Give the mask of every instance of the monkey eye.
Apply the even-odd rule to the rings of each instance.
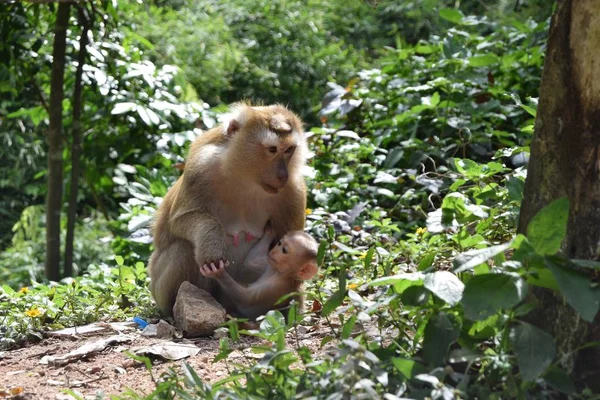
[[[277,244],[277,246],[281,246],[282,245],[282,241],[280,240]]]
[[[289,253],[288,252],[287,247],[283,247],[282,249],[282,253],[285,254]]]
[[[288,147],[285,151],[286,154],[291,154],[295,151],[296,147],[295,146],[292,146]]]
[[[277,147],[275,146],[271,146],[267,148],[267,151],[272,154],[278,153],[277,152]]]

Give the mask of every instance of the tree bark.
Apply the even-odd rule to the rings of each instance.
[[[58,8],[55,26],[55,34],[53,48],[53,59],[51,81],[50,108],[50,120],[48,134],[49,147],[48,156],[48,185],[46,219],[46,259],[45,274],[48,279],[56,281],[60,279],[60,221],[62,201],[63,168],[62,115],[62,103],[64,96],[64,78],[66,43],[66,33],[68,25],[70,12],[70,3],[61,3]]]
[[[563,0],[558,2],[551,22],[547,53],[543,71],[534,137],[531,146],[531,156],[518,229],[520,233],[526,233],[526,228],[535,214],[552,201],[565,196],[569,198],[571,206],[566,237],[562,249],[567,258],[598,259],[600,252],[600,2],[592,0]],[[600,316],[591,324],[581,320],[577,314],[562,298],[541,290],[535,290],[534,294],[541,303],[532,314],[532,321],[555,336],[562,366],[584,381],[597,385],[600,378],[600,352],[597,347],[575,352],[583,343],[600,340]]]
[[[73,276],[73,250],[74,232],[77,215],[77,196],[79,187],[80,169],[80,161],[82,149],[81,144],[81,123],[82,97],[82,75],[87,53],[86,47],[88,43],[89,24],[84,10],[80,7],[78,19],[82,29],[79,45],[78,64],[76,72],[73,96],[72,142],[71,153],[71,180],[69,202],[65,251],[64,276],[68,277]]]

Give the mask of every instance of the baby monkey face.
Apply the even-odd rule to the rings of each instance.
[[[269,253],[269,258],[273,266],[280,272],[291,272],[299,266],[302,247],[300,242],[300,238],[296,237],[292,237],[286,233],[282,238],[271,250]]]

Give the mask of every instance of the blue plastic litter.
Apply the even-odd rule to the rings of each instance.
[[[137,323],[140,329],[144,329],[148,324],[146,321],[138,317],[134,317],[133,320],[136,324]]]

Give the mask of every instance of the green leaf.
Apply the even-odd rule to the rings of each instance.
[[[544,380],[549,383],[552,387],[561,392],[568,395],[576,394],[576,389],[574,384],[570,377],[562,370],[555,366],[551,366],[548,370],[544,376]]]
[[[132,102],[122,102],[124,103],[119,103],[115,104],[114,108],[112,109],[111,114],[115,115],[116,114],[120,114],[133,111],[137,108],[136,104]]]
[[[121,256],[115,256],[115,261],[119,266],[123,266],[124,262],[124,258]]]
[[[345,298],[345,291],[338,290],[325,302],[321,311],[321,315],[324,317],[329,315],[333,311],[342,304]]]
[[[343,326],[342,331],[342,336],[341,334],[342,339],[346,339],[350,338],[353,329],[357,320],[357,315],[355,314],[346,321]]]
[[[600,307],[600,290],[592,287],[592,283],[588,277],[581,273],[567,267],[556,264],[548,259],[546,265],[552,272],[556,280],[562,294],[570,305],[578,312],[583,319],[591,323],[594,319]]]
[[[463,291],[465,286],[459,278],[451,272],[445,271],[436,271],[425,276],[424,282],[424,286],[438,297],[450,305],[453,306],[459,303],[462,297]]]
[[[403,291],[402,292],[401,299],[402,303],[406,306],[419,306],[425,304],[428,300],[430,296],[430,291],[421,286],[414,285],[416,286],[410,286]]]
[[[345,298],[346,294],[346,266],[343,266],[338,273],[339,273],[339,287],[337,291],[325,302],[321,311],[321,316],[326,316],[328,315],[339,306],[341,305]]]
[[[454,260],[454,273],[459,273],[473,268],[483,263],[510,248],[514,241],[511,241],[503,244],[481,249],[470,250],[459,255]]]
[[[328,246],[328,242],[325,240],[321,240],[318,250],[317,255],[317,263],[318,265],[322,265],[326,250]]]
[[[437,252],[429,252],[424,255],[418,265],[418,271],[422,271],[430,267],[433,263]]]
[[[494,54],[489,53],[491,54],[487,54],[478,56],[474,56],[469,58],[469,66],[474,67],[483,67],[496,64],[500,63],[498,57]]]
[[[564,197],[554,201],[538,212],[528,225],[527,232],[527,236],[536,253],[540,255],[554,255],[559,251],[563,240],[566,236],[567,224],[569,213],[569,202],[568,198]]]
[[[384,277],[376,279],[370,282],[368,286],[375,286],[394,285],[402,282],[407,280],[409,281],[422,282],[425,276],[425,274],[418,272],[414,273],[402,273],[391,276]]]
[[[463,13],[459,10],[451,8],[444,8],[446,9],[441,9],[439,12],[440,17],[446,20],[454,23],[459,24],[461,23],[464,17]]]
[[[430,364],[434,366],[440,366],[445,364],[446,354],[450,345],[458,339],[460,331],[453,323],[453,315],[444,312],[440,312],[429,319],[424,333],[423,350],[423,358]]]
[[[364,264],[365,268],[370,268],[374,253],[375,249],[375,247],[370,247],[363,261],[363,266]]]
[[[553,337],[548,333],[530,324],[524,322],[520,322],[512,328],[510,334],[510,341],[517,357],[517,360],[522,377],[526,381],[532,381],[539,377],[551,364],[556,355],[556,348]]]
[[[394,368],[395,367],[405,380],[411,379],[415,376],[421,374],[426,373],[427,369],[421,364],[415,361],[408,359],[395,357],[391,359]]]
[[[502,309],[507,309],[511,308],[520,302],[525,298],[527,291],[527,284],[522,278],[515,274],[491,274],[477,275],[470,279],[466,285],[463,294],[462,302],[464,307],[464,313],[466,317],[472,320],[483,320],[493,315]]]
[[[575,265],[575,266],[580,267],[591,269],[600,269],[600,263],[599,261],[583,259],[570,259],[568,262]]]

